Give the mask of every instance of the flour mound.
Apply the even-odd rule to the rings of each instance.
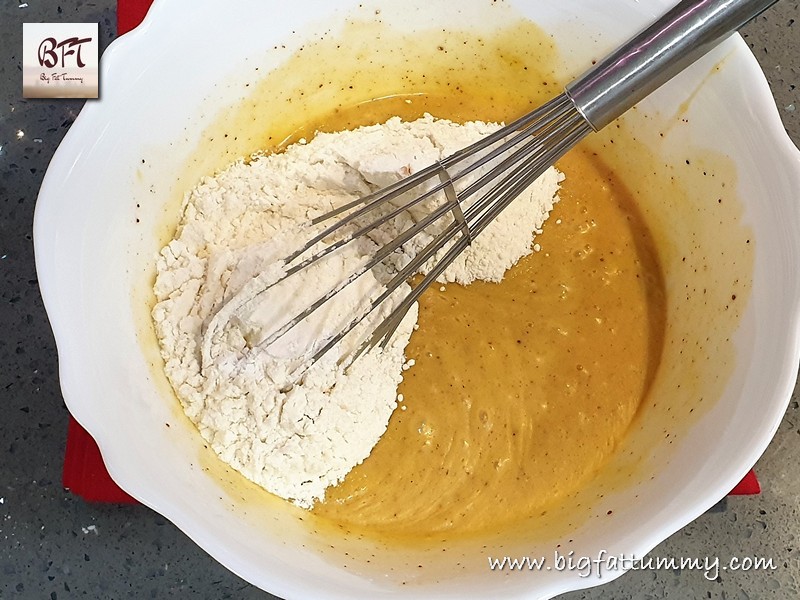
[[[308,509],[368,455],[385,430],[397,402],[397,391],[406,361],[404,352],[418,316],[414,305],[385,348],[368,351],[346,369],[338,361],[352,352],[410,288],[405,284],[319,362],[309,363],[314,352],[382,292],[389,278],[410,261],[436,232],[436,227],[401,247],[382,266],[366,272],[356,283],[276,342],[266,343],[278,326],[332,288],[375,253],[380,244],[396,235],[400,224],[417,222],[425,213],[423,206],[335,253],[313,268],[270,288],[286,271],[282,260],[321,229],[310,225],[310,219],[394,182],[445,157],[497,129],[498,125],[476,122],[461,125],[427,116],[409,124],[395,117],[384,124],[331,134],[319,133],[311,142],[292,145],[285,152],[236,163],[214,177],[205,178],[187,195],[176,237],[162,250],[158,260],[153,317],[167,376],[187,414],[220,458],[269,491]],[[552,208],[562,175],[551,168],[513,202],[438,279],[443,282],[500,281],[506,270],[532,251],[533,239]],[[306,371],[299,383],[291,378],[298,368]],[[432,261],[419,270],[426,273]]]

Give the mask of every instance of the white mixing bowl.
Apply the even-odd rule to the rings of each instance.
[[[602,478],[565,505],[561,528],[520,540],[510,536],[415,550],[389,547],[308,525],[303,512],[258,490],[218,463],[181,411],[163,375],[147,310],[155,256],[177,220],[180,194],[193,184],[192,177],[234,158],[217,154],[191,165],[201,133],[219,111],[248,97],[247,84],[277,67],[313,36],[338,36],[349,15],[406,31],[457,28],[490,31],[511,14],[533,20],[554,37],[564,78],[572,75],[668,8],[665,0],[490,1],[298,0],[289,3],[255,0],[157,0],[143,25],[113,43],[102,59],[101,100],[87,104],[53,159],[39,194],[34,229],[39,282],[58,346],[63,394],[70,411],[98,442],[112,477],[131,495],[172,521],[225,566],[263,589],[287,598],[498,597],[549,598],[559,593],[602,583],[622,573],[556,569],[498,573],[487,568],[487,555],[518,554],[553,557],[555,549],[593,558],[602,552],[639,557],[713,505],[731,489],[765,450],[784,412],[797,374],[800,272],[800,155],[785,135],[766,82],[743,41],[737,35],[625,116],[626,128],[688,192],[683,200],[662,189],[660,201],[648,204],[648,189],[670,179],[634,173],[630,163],[646,158],[626,156],[601,136],[594,142],[640,197],[646,218],[657,230],[668,295],[668,321],[663,362],[642,412]],[[581,497],[584,513],[570,513]],[[230,135],[253,134],[242,125]],[[375,41],[375,52],[391,52]]]

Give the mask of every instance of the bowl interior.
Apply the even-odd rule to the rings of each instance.
[[[359,39],[353,20],[404,32],[431,32],[436,22],[482,34],[528,17],[553,37],[564,82],[666,8],[666,4],[610,0],[601,7],[588,0],[491,2],[471,2],[455,10],[446,0],[325,3],[299,0],[277,12],[254,0],[221,4],[208,0],[157,0],[144,24],[112,45],[103,57],[101,101],[88,104],[54,157],[40,193],[35,222],[36,257],[41,287],[59,350],[62,387],[69,409],[97,440],[113,478],[127,491],[174,522],[219,561],[252,583],[284,597],[366,597],[399,592],[412,597],[430,596],[432,585],[441,596],[480,597],[494,593],[500,581],[508,595],[544,598],[608,580],[621,572],[585,575],[576,570],[492,573],[486,556],[511,554],[553,557],[557,548],[591,558],[601,552],[640,556],[723,497],[763,452],[786,407],[797,369],[798,209],[793,197],[800,188],[800,158],[784,134],[763,76],[741,38],[731,38],[603,133],[589,142],[629,184],[658,240],[668,291],[668,323],[663,362],[643,409],[616,456],[597,480],[570,500],[537,536],[502,537],[410,550],[390,548],[307,524],[301,511],[267,495],[218,462],[182,412],[164,376],[149,316],[155,256],[174,231],[182,195],[200,176],[257,147],[264,131],[231,121],[238,138],[200,147],[209,122],[250,98],[249,84],[280,65],[316,35],[363,45],[377,53],[390,52],[373,38]]]

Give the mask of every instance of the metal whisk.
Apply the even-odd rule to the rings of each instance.
[[[366,308],[314,349],[312,362],[316,362],[424,267],[426,274],[360,342],[357,350],[342,359],[352,361],[363,352],[377,346],[385,346],[419,296],[518,195],[591,131],[597,132],[701,56],[734,31],[778,0],[684,0],[646,29],[634,37],[567,86],[564,92],[539,108],[472,145],[396,183],[312,220],[312,226],[338,219],[282,261],[286,274],[244,298],[234,298],[210,320],[204,339],[203,368],[209,360],[208,341],[261,294],[414,208],[430,208],[423,217],[378,248],[377,252],[324,295],[273,330],[256,347],[268,347],[366,273],[375,268],[410,241],[438,223],[438,232],[412,259],[394,273],[378,295],[366,304]]]

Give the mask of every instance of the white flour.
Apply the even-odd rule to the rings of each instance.
[[[283,153],[234,164],[214,177],[206,178],[188,195],[176,238],[163,249],[157,265],[156,304],[153,314],[167,375],[189,417],[222,459],[268,491],[308,508],[368,455],[384,431],[397,402],[397,390],[405,365],[404,350],[416,321],[416,305],[409,312],[386,348],[365,353],[346,370],[336,364],[339,357],[353,350],[397,300],[395,296],[314,366],[292,387],[290,373],[309,362],[309,357],[331,333],[348,323],[373,294],[427,242],[418,238],[391,256],[387,264],[364,275],[320,311],[269,346],[259,345],[278,325],[323,294],[375,252],[378,243],[396,234],[390,225],[312,268],[261,294],[265,287],[283,273],[282,259],[316,232],[306,224],[311,218],[393,182],[448,155],[496,129],[496,125],[477,123],[458,125],[428,116],[410,124],[394,118],[385,124],[332,134],[319,134],[309,144],[296,144]],[[532,250],[533,237],[551,210],[562,175],[552,168],[502,213],[438,279],[466,284],[478,278],[499,282],[507,269]],[[403,218],[417,220],[421,212]],[[399,297],[410,289],[404,284]]]

